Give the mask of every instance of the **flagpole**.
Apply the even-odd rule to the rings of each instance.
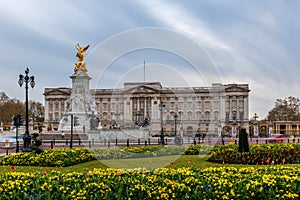
[[[144,62],[144,84],[145,82],[145,60]]]

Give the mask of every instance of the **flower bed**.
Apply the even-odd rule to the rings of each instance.
[[[85,148],[76,148],[74,149],[51,149],[42,151],[40,154],[30,153],[18,153],[3,157],[0,160],[0,164],[5,165],[14,165],[35,166],[63,166],[63,167],[85,162],[90,161],[95,159],[95,157],[91,154],[89,150]]]
[[[238,164],[259,165],[263,164],[298,164],[300,161],[300,144],[265,144],[263,145],[250,145],[250,152],[241,153],[237,151],[237,145],[232,145],[232,149],[225,147],[222,150],[222,146],[219,147],[219,149],[211,152],[211,156],[208,161],[219,163]]]
[[[147,147],[137,147],[115,148],[110,148],[88,149],[84,148],[66,149],[54,149],[44,150],[41,154],[29,153],[20,153],[14,154],[0,158],[0,164],[5,165],[13,165],[36,166],[59,166],[64,167],[74,165],[79,163],[91,161],[97,159],[101,160],[110,159],[117,159],[140,158],[151,157],[171,155],[179,155],[183,154],[187,147],[183,146],[151,146]]]
[[[46,170],[39,174],[14,172],[0,173],[0,193],[1,199],[273,199],[298,199],[300,194],[300,167],[295,166],[277,165],[278,166],[252,167],[217,167],[203,168],[195,170],[188,168],[169,169],[165,168],[158,169],[151,171],[144,169],[127,170],[113,169],[95,169],[92,171],[81,173],[68,173],[64,174],[59,172]]]
[[[0,158],[0,164],[5,165],[49,166],[60,166],[62,167],[74,165],[79,163],[86,162],[97,159],[101,160],[110,159],[119,159],[140,158],[173,155],[181,155],[183,154],[188,155],[211,154],[209,161],[220,163],[247,164],[269,164],[273,161],[275,164],[282,163],[299,163],[300,149],[300,144],[269,144],[267,145],[250,145],[250,153],[242,153],[237,152],[237,145],[219,145],[215,146],[209,145],[175,146],[146,146],[136,147],[114,148],[110,148],[88,149],[84,148],[66,149],[54,149],[44,150],[41,154],[29,153],[22,153],[14,154]]]

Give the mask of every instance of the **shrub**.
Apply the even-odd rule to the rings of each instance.
[[[262,165],[269,164],[283,164],[288,163],[290,164],[299,163],[300,157],[300,148],[299,144],[272,144],[268,145],[250,145],[250,152],[239,152],[233,149],[230,150],[225,148],[223,150],[212,152],[210,158],[208,158],[208,161],[219,163],[238,164],[244,164],[253,165],[260,164],[258,165],[264,164]]]

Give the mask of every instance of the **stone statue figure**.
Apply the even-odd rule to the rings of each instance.
[[[81,96],[77,94],[76,94],[73,99],[74,103],[73,106],[78,109],[81,110],[83,110],[84,106],[83,104],[83,100]]]
[[[86,52],[89,47],[89,45],[85,46],[87,47],[81,47],[78,43],[76,46],[77,51],[78,49],[76,56],[78,59],[77,64],[76,62],[74,70],[75,74],[80,68],[83,72],[87,72],[86,65],[86,63],[83,63],[84,57],[85,52]]]
[[[97,117],[96,116],[93,111],[92,114],[90,116],[90,130],[96,130],[98,128],[99,122],[99,118]]]

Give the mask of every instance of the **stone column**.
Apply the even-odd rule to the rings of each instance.
[[[137,102],[136,100],[137,106],[137,111],[140,111],[140,99],[141,98],[137,97]]]
[[[156,119],[156,114],[154,110],[155,109],[154,106],[155,108],[154,104],[154,100],[155,99],[151,98],[151,119],[156,120],[157,118]]]
[[[144,101],[144,118],[148,117],[147,116],[147,99],[145,96]]]
[[[249,110],[248,103],[248,96],[244,96],[244,107],[243,108],[244,112],[244,116],[245,120],[248,120],[249,118],[249,112],[248,108]]]
[[[127,120],[130,122],[132,121],[133,117],[133,112],[132,114],[133,110],[133,101],[131,97],[130,99],[129,111],[129,115]]]

